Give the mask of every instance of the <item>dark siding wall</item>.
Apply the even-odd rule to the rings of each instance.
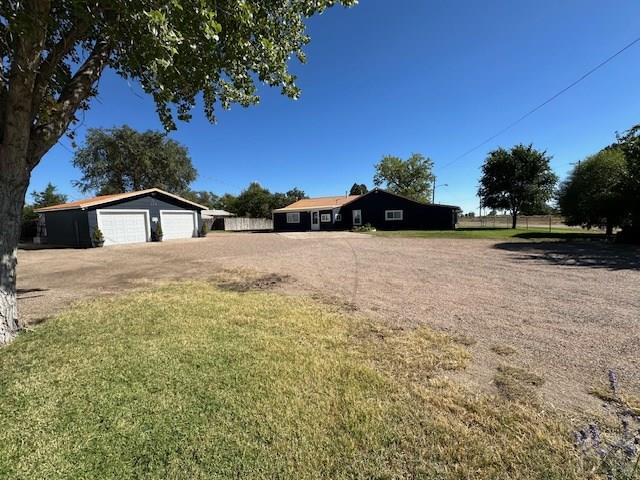
[[[335,226],[345,229],[353,228],[352,219],[352,211],[360,209],[362,213],[362,224],[370,224],[380,230],[423,229],[455,229],[455,207],[421,204],[383,191],[375,191],[341,208],[340,212],[342,216],[340,224]],[[403,210],[403,221],[386,221],[385,216],[385,210]]]
[[[62,210],[60,211],[44,213],[47,232],[47,243],[53,245],[60,245],[87,248],[91,246],[90,231],[87,211],[81,210]]]
[[[304,212],[300,212],[300,223],[296,224],[286,222],[286,213],[273,213],[274,227],[274,231],[305,231],[310,230],[310,216],[309,212]]]
[[[319,212],[320,216],[320,230],[333,230],[334,228],[333,218],[333,214],[332,210],[322,210]],[[330,216],[330,221],[328,222],[323,222],[322,219],[322,215],[324,214],[329,214]]]
[[[130,209],[149,210],[151,226],[152,230],[155,230],[156,223],[151,220],[155,217],[160,220],[160,210],[182,210],[197,211],[198,232],[202,224],[202,219],[199,211],[193,207],[182,203],[170,198],[158,197],[148,195],[146,196],[118,202],[111,204],[94,207],[89,211],[89,231],[92,231],[97,225],[97,220],[96,209]]]

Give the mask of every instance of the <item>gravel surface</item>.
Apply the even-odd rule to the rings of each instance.
[[[80,250],[70,249],[20,250],[18,277],[20,313],[31,323],[38,323],[78,299],[134,289],[162,280],[204,278],[224,282],[231,288],[275,288],[289,293],[310,295],[406,329],[422,324],[476,340],[470,347],[474,359],[471,366],[459,379],[490,391],[497,366],[507,364],[528,368],[547,379],[542,392],[549,405],[574,412],[591,412],[600,409],[600,402],[588,393],[589,389],[606,381],[608,368],[618,371],[624,392],[640,395],[640,250],[603,244],[512,241],[383,238],[348,233],[244,234],[219,233],[203,239]],[[517,353],[504,357],[494,351],[496,346],[511,346]],[[243,278],[254,278],[247,284],[242,284]]]

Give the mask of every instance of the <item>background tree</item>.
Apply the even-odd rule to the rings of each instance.
[[[308,198],[305,193],[305,192],[295,187],[285,193],[275,192],[277,193],[272,194],[271,203],[271,209],[282,208],[295,202],[301,199]]]
[[[57,187],[49,182],[45,188],[45,189],[39,192],[34,190],[31,194],[33,201],[31,204],[25,204],[23,208],[23,213],[22,217],[23,227],[25,222],[29,222],[38,219],[38,214],[33,210],[40,208],[46,207],[59,204],[66,203],[68,199],[68,196],[57,191]]]
[[[617,148],[603,150],[597,154],[587,158],[575,166],[568,179],[560,185],[557,196],[559,208],[568,225],[580,225],[587,228],[595,226],[606,228],[607,235],[612,235],[614,227],[621,226],[628,215],[624,200],[624,183],[627,176],[625,157],[621,150]]]
[[[256,81],[279,88],[284,95],[297,99],[299,90],[289,69],[291,55],[305,62],[304,46],[309,42],[304,19],[336,4],[338,0],[297,0],[293,2],[177,0],[166,2],[116,0],[87,2],[55,0],[0,1],[0,4],[0,183],[0,344],[10,341],[21,327],[17,316],[16,279],[16,256],[23,205],[32,170],[77,118],[77,112],[88,108],[90,99],[97,94],[97,80],[108,67],[124,78],[140,82],[143,90],[153,98],[161,121],[167,130],[175,128],[175,118],[188,121],[197,98],[201,98],[207,118],[214,122],[216,107],[228,108],[233,104],[248,106],[258,103]],[[344,5],[354,4],[356,0],[341,0]]]
[[[92,191],[101,194],[113,194],[152,188],[158,188],[174,193],[182,193],[197,176],[186,148],[177,142],[166,137],[166,133],[155,131],[139,132],[126,126],[107,129],[90,129],[87,134],[84,146],[76,151],[72,164],[81,171],[84,177],[79,181],[75,182],[76,186],[84,192]]]
[[[219,196],[212,192],[206,191],[201,191],[185,190],[179,194],[184,198],[191,201],[207,207],[210,209],[216,209],[217,205],[220,200]]]
[[[226,193],[219,197],[219,198],[215,204],[214,203],[214,208],[223,210],[227,211],[231,213],[237,214],[237,210],[236,203],[237,198],[234,194]]]
[[[546,153],[534,149],[532,145],[526,146],[521,144],[515,146],[508,150],[501,148],[490,152],[482,167],[482,175],[478,192],[484,207],[509,210],[512,216],[512,228],[516,228],[518,215],[523,211],[530,210],[549,201],[552,196],[557,179],[550,166],[550,158]]]
[[[368,187],[364,184],[360,184],[354,183],[351,188],[349,192],[349,195],[363,195],[367,193],[368,193]]]
[[[380,162],[375,167],[374,184],[377,186],[382,186],[387,190],[393,193],[407,197],[419,201],[429,203],[431,199],[433,176],[433,161],[421,154],[415,153],[405,160],[394,156],[384,156]]]
[[[271,192],[256,182],[253,182],[237,196],[234,202],[235,213],[240,216],[260,218],[271,218],[272,200]]]
[[[624,155],[626,164],[626,176],[623,189],[623,196],[624,207],[629,215],[628,220],[623,227],[623,236],[628,240],[640,243],[640,124],[633,127],[621,135],[617,135],[617,142],[616,147],[620,149]]]

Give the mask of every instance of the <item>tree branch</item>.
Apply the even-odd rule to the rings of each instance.
[[[41,63],[39,69],[36,80],[32,105],[32,115],[34,119],[39,111],[48,86],[52,76],[61,61],[72,51],[76,44],[87,30],[89,25],[85,22],[78,22],[70,28],[68,32],[60,38],[60,41],[51,47],[47,56]]]
[[[110,53],[110,48],[106,42],[100,41],[95,46],[92,52],[87,59],[62,91],[57,101],[48,114],[47,123],[34,127],[32,134],[32,141],[30,146],[28,158],[32,169],[38,163],[41,158],[58,140],[65,132],[70,124],[74,120],[76,111],[92,94],[94,84],[98,80],[107,64]]]

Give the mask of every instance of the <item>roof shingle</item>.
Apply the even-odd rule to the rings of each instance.
[[[274,212],[281,212],[301,210],[327,208],[332,208],[339,207],[360,197],[360,195],[350,195],[346,196],[341,196],[322,197],[303,199],[299,200],[283,208],[274,210]]]
[[[130,192],[99,196],[51,206],[40,208],[35,210],[36,213],[42,213],[61,210],[81,209],[104,204],[119,200],[138,196],[142,196],[149,193],[159,193],[203,209],[207,209],[207,207],[201,205],[157,188],[152,188],[145,190]]]

